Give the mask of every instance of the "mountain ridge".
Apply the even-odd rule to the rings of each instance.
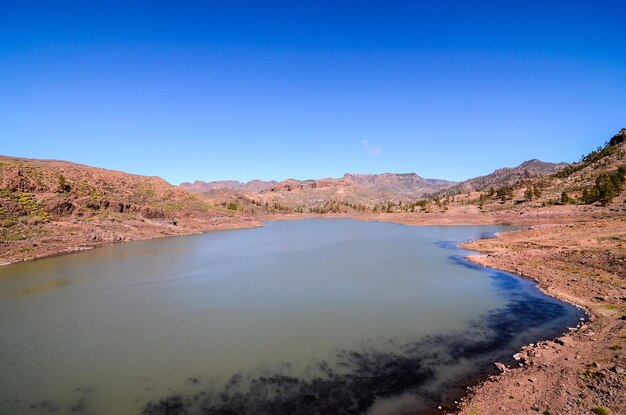
[[[606,143],[574,163],[549,163],[534,159],[459,183],[434,179],[424,179],[415,173],[345,174],[340,178],[301,180],[290,179],[279,182],[255,180],[246,183],[223,181],[211,184],[216,188],[202,193],[186,188],[195,184],[200,190],[207,183],[200,181],[177,187],[156,176],[144,176],[57,160],[45,160],[0,156],[0,251],[4,261],[40,257],[46,252],[59,252],[73,247],[90,246],[99,243],[194,233],[207,230],[261,226],[261,220],[304,215],[339,214],[372,217],[388,220],[396,215],[405,215],[404,221],[416,222],[475,223],[492,222],[506,213],[509,224],[512,215],[540,214],[543,208],[559,205],[572,211],[587,212],[591,210],[623,212],[626,208],[622,190],[626,181],[626,129],[622,129]]]

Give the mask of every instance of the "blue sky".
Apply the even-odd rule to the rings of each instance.
[[[1,1],[0,6],[0,154],[24,157],[63,159],[100,167],[162,177],[175,184],[189,180],[315,178],[340,176],[346,173],[415,172],[425,177],[462,180],[535,158],[551,161],[573,161],[606,141],[626,123],[626,2],[622,0],[552,1],[517,0],[475,1],[430,0],[420,1],[327,1],[253,2],[231,1],[181,2]]]

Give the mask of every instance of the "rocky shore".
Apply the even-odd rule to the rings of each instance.
[[[527,346],[514,356],[517,366],[509,367],[497,362],[502,374],[492,377],[468,391],[468,396],[461,401],[457,413],[465,415],[512,414],[538,413],[543,414],[626,414],[626,216],[609,219],[562,224],[544,224],[500,234],[497,238],[473,241],[462,246],[484,254],[469,257],[475,263],[513,273],[536,280],[544,292],[584,308],[590,315],[590,320],[579,328],[559,338]]]
[[[7,265],[12,263],[38,259],[90,249],[102,244],[117,243],[173,236],[182,236],[217,230],[252,228],[262,226],[262,222],[255,218],[242,215],[216,215],[212,217],[190,217],[179,219],[174,223],[170,220],[149,219],[138,217],[121,220],[109,219],[101,219],[86,221],[61,221],[39,224],[36,232],[30,231],[28,238],[16,238],[12,240],[0,241],[0,265]]]

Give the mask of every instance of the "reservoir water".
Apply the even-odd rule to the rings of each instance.
[[[273,414],[394,414],[430,411],[457,398],[469,381],[495,371],[494,360],[511,363],[511,355],[523,344],[558,335],[577,324],[582,315],[578,309],[540,293],[532,282],[501,272],[474,266],[462,258],[470,253],[456,248],[458,242],[491,235],[506,228],[493,226],[421,227],[340,219],[315,219],[299,221],[266,223],[266,227],[103,246],[91,251],[0,267],[0,414],[78,413],[91,414]]]

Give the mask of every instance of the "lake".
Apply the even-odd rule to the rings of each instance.
[[[468,384],[495,371],[494,360],[512,364],[511,357],[521,345],[557,335],[576,325],[583,314],[576,308],[540,293],[533,283],[513,275],[472,265],[463,258],[470,253],[456,247],[458,242],[492,235],[508,228],[497,226],[418,227],[344,219],[310,219],[299,221],[269,222],[265,227],[102,246],[89,251],[0,267],[0,414],[78,413],[93,414],[173,414],[185,412],[203,414],[398,414],[408,411],[426,413],[457,398]]]

